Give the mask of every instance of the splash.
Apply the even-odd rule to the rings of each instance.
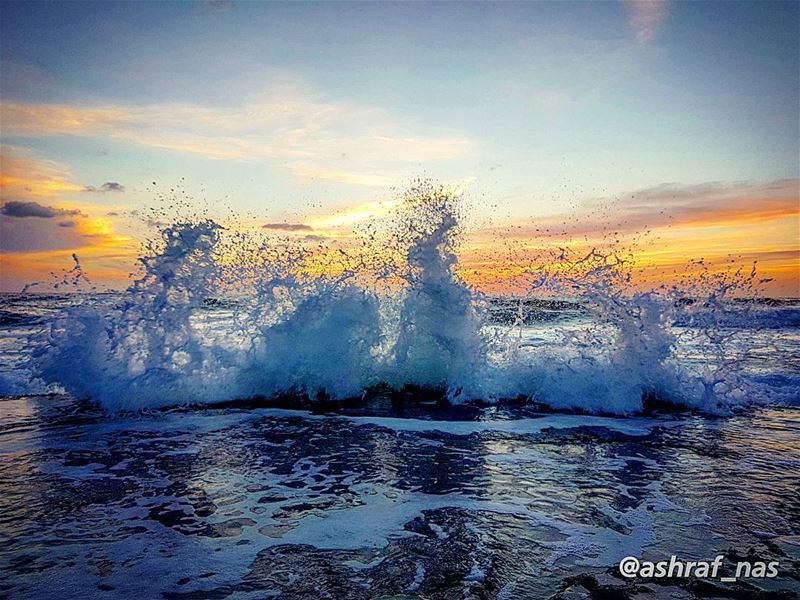
[[[745,376],[745,356],[735,350],[740,341],[729,325],[733,309],[741,320],[744,304],[731,301],[729,295],[753,285],[756,272],[727,281],[693,281],[690,285],[642,293],[630,293],[629,259],[617,251],[595,250],[584,256],[561,255],[536,268],[526,296],[502,300],[516,306],[515,318],[498,320],[491,312],[500,304],[469,287],[458,275],[457,246],[463,200],[454,190],[420,181],[404,194],[399,208],[379,237],[374,231],[358,259],[344,250],[326,254],[340,257],[341,264],[320,274],[318,254],[290,243],[229,230],[208,219],[185,220],[164,227],[159,238],[145,247],[141,276],[120,296],[95,294],[61,311],[38,340],[31,361],[34,376],[113,410],[132,410],[288,394],[313,399],[357,398],[376,385],[434,389],[452,402],[521,400],[548,407],[598,413],[635,414],[650,406],[673,405],[721,414],[753,402],[773,401],[774,391]],[[561,317],[571,311],[572,317],[557,323],[530,323],[526,313],[545,308]],[[85,277],[76,258],[76,276]]]
[[[555,327],[553,342],[533,349],[523,346],[511,347],[512,356],[503,366],[505,386],[512,380],[518,394],[541,402],[553,408],[632,415],[650,406],[671,406],[691,408],[715,414],[727,413],[738,407],[767,400],[769,393],[744,377],[743,358],[730,355],[733,333],[722,324],[733,306],[723,298],[729,291],[751,289],[753,279],[734,278],[735,282],[717,282],[715,286],[697,285],[634,293],[628,292],[631,275],[626,258],[613,251],[606,253],[594,249],[585,256],[574,258],[562,254],[558,260],[543,269],[531,291],[533,297],[568,297],[580,307],[588,322],[581,327]],[[694,356],[687,355],[687,348],[694,352]]]
[[[458,224],[458,207],[460,200],[452,191],[423,182],[410,189],[404,196],[405,213],[396,236],[405,243],[405,269],[401,276],[406,283],[398,323],[398,335],[390,356],[391,381],[395,386],[407,383],[446,390],[450,400],[479,399],[485,395],[484,382],[477,375],[487,363],[485,340],[481,333],[482,322],[477,310],[474,293],[454,272],[457,261],[453,246]]]
[[[201,333],[193,323],[219,273],[219,268],[212,255],[218,242],[220,227],[207,220],[195,224],[183,223],[167,227],[162,231],[163,249],[160,253],[140,258],[145,274],[129,288],[121,300],[109,306],[104,303],[88,301],[67,310],[53,322],[46,345],[34,354],[37,370],[43,379],[58,383],[75,396],[95,399],[112,408],[136,409],[169,404],[170,400],[202,402],[218,400],[225,386],[225,372],[215,372],[227,350],[223,347],[205,344]]]

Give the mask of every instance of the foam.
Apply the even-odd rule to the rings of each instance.
[[[745,405],[774,402],[788,393],[744,376],[743,358],[731,356],[724,325],[730,311],[724,299],[733,286],[721,283],[703,304],[682,302],[679,291],[627,294],[619,260],[596,252],[570,265],[583,271],[565,276],[544,264],[542,277],[531,292],[570,293],[590,317],[582,326],[557,326],[530,345],[515,328],[505,330],[487,322],[484,300],[457,276],[456,240],[460,199],[444,188],[422,183],[407,192],[388,244],[400,259],[375,273],[363,264],[329,265],[343,270],[335,276],[313,274],[304,263],[305,253],[266,243],[254,248],[243,234],[225,232],[214,221],[178,222],[163,229],[162,240],[140,259],[145,273],[112,304],[88,298],[53,318],[45,334],[30,341],[36,348],[27,366],[28,380],[58,386],[76,397],[92,399],[113,412],[291,393],[337,398],[359,397],[369,387],[382,382],[398,388],[408,384],[441,388],[452,402],[523,397],[554,408],[627,415],[641,413],[645,396],[719,415]],[[680,353],[688,342],[704,351],[702,360],[688,359]],[[19,378],[3,376],[0,386],[16,394],[22,387]],[[401,285],[379,292],[377,283],[391,274]],[[208,298],[222,298],[227,303],[216,313],[209,309]],[[737,304],[735,321],[741,325],[749,313]]]

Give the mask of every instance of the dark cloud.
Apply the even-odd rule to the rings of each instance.
[[[313,228],[309,226],[304,224],[292,223],[269,223],[262,226],[265,229],[294,232],[299,231],[313,231]]]
[[[65,250],[85,247],[88,242],[86,237],[81,234],[77,226],[61,225],[72,221],[43,218],[34,218],[14,219],[5,217],[0,219],[0,252],[7,253],[20,253]]]
[[[117,182],[106,182],[98,188],[93,186],[86,186],[83,191],[95,193],[118,192],[122,192],[126,189],[123,185]]]
[[[76,224],[75,221],[64,221],[58,223],[58,226],[64,228],[70,228],[75,227]]]
[[[8,217],[23,218],[35,217],[36,218],[51,218],[67,216],[78,216],[82,214],[78,209],[71,210],[55,208],[50,206],[43,205],[33,201],[7,201],[0,209],[0,213]]]

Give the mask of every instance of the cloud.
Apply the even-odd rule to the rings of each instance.
[[[289,169],[297,177],[326,179],[367,186],[390,186],[399,164],[417,168],[420,162],[457,160],[472,154],[475,148],[474,140],[448,132],[439,135],[422,130],[415,123],[395,117],[383,110],[355,103],[335,101],[301,83],[273,82],[263,93],[248,96],[240,104],[224,107],[186,103],[86,106],[5,102],[0,105],[4,134],[22,137],[66,135],[115,140],[168,151],[196,155],[215,160],[248,161],[275,161],[276,165]]]
[[[3,198],[26,199],[52,198],[66,192],[75,192],[83,190],[83,186],[74,183],[65,169],[56,163],[32,157],[23,149],[4,145],[3,152],[0,156],[0,190]]]
[[[800,180],[782,179],[768,182],[708,182],[692,185],[664,183],[624,194],[616,198],[598,198],[587,202],[583,210],[570,214],[553,215],[530,222],[490,227],[468,233],[460,255],[460,265],[463,270],[473,269],[483,281],[497,281],[501,287],[517,276],[524,284],[529,265],[542,264],[549,256],[566,251],[574,257],[588,254],[592,248],[612,247],[632,252],[633,266],[642,270],[642,286],[656,285],[690,275],[689,261],[702,258],[705,266],[713,270],[742,266],[749,270],[756,260],[760,277],[776,279],[769,286],[770,293],[796,295],[797,281],[797,261],[800,256],[797,233],[800,226]]]
[[[57,163],[36,158],[23,148],[4,146],[0,161],[2,165],[0,180],[3,201],[0,205],[0,252],[18,255],[21,278],[24,274],[23,265],[38,273],[43,269],[38,262],[43,252],[57,252],[94,250],[128,248],[131,238],[114,233],[112,223],[106,216],[96,216],[98,208],[75,200],[87,188],[72,181],[70,175]],[[119,184],[107,182],[97,190],[114,190]],[[30,253],[32,257],[24,260],[19,257]]]
[[[796,179],[783,179],[764,183],[737,182],[733,183],[709,182],[693,185],[683,185],[667,183],[625,194],[619,202],[620,207],[631,224],[650,225],[673,223],[706,225],[711,223],[750,222],[794,215],[800,212],[800,182]]]
[[[81,215],[81,211],[76,209],[64,209],[43,205],[33,201],[8,201],[0,207],[0,213],[8,217],[21,218],[50,218]]]
[[[338,209],[327,214],[310,216],[304,220],[315,230],[321,230],[333,234],[335,229],[340,234],[341,230],[350,228],[355,225],[374,219],[379,219],[391,215],[402,205],[403,199],[395,195],[390,197],[383,197],[379,199],[365,201]],[[474,175],[443,184],[443,188],[456,195],[464,194],[477,179]]]
[[[312,227],[304,224],[294,223],[267,223],[262,226],[262,228],[271,230],[286,231],[290,232],[305,231],[313,231]]]
[[[436,138],[392,137],[384,135],[374,135],[371,139],[367,138],[363,141],[364,149],[381,156],[412,156],[417,161],[424,161],[447,160],[468,155],[471,151],[473,145],[471,141],[464,139],[448,137]]]
[[[400,200],[396,199],[366,201],[359,204],[338,210],[329,214],[311,217],[307,219],[311,224],[315,230],[325,230],[351,227],[352,225],[372,219],[386,216],[400,204]]]
[[[627,4],[630,14],[629,23],[633,30],[637,40],[641,44],[645,44],[654,40],[662,23],[668,18],[670,9],[670,4],[668,0],[628,0]]]
[[[114,131],[123,129],[136,123],[138,119],[136,115],[115,107],[80,107],[50,104],[27,104],[12,102],[1,102],[0,109],[6,135],[16,136],[109,134]]]
[[[319,179],[367,187],[389,187],[398,183],[402,178],[398,176],[394,177],[382,174],[370,172],[360,172],[323,168],[303,163],[300,163],[291,165],[290,170],[297,177],[305,179]]]
[[[131,237],[115,234],[110,220],[85,214],[82,210],[62,209],[40,205],[20,208],[17,204],[37,204],[12,202],[4,205],[0,211],[0,253],[34,253],[95,248],[118,249],[122,247],[128,248],[131,244]]]
[[[85,247],[89,243],[81,234],[77,226],[62,226],[60,222],[50,219],[13,219],[0,217],[0,252],[7,253],[22,253],[74,249]]]
[[[122,184],[115,182],[106,182],[98,188],[93,186],[86,186],[83,191],[95,193],[118,192],[122,192],[126,189]]]
[[[796,179],[782,179],[764,183],[744,182],[725,183],[709,182],[692,185],[665,183],[622,194],[617,198],[599,198],[592,201],[583,213],[554,215],[538,219],[533,223],[518,224],[510,228],[492,227],[481,231],[480,237],[501,235],[521,239],[562,238],[577,236],[599,236],[615,232],[627,234],[665,227],[685,228],[731,226],[738,226],[800,216],[800,182]]]

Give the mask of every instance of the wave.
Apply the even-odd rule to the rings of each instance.
[[[649,401],[721,414],[749,404],[785,401],[796,397],[795,387],[776,386],[745,376],[744,357],[731,350],[738,342],[728,325],[739,322],[769,327],[769,322],[757,322],[759,304],[741,305],[726,300],[743,283],[722,282],[700,298],[698,287],[630,294],[624,264],[615,253],[598,252],[541,266],[525,298],[493,301],[472,289],[457,276],[456,242],[459,230],[460,198],[446,189],[423,181],[404,194],[401,210],[385,229],[384,239],[370,238],[382,260],[368,264],[364,256],[338,251],[343,258],[322,275],[307,252],[288,243],[260,242],[224,230],[211,220],[177,222],[163,229],[160,239],[140,260],[144,272],[123,295],[86,299],[57,313],[45,333],[32,339],[31,376],[116,411],[294,394],[314,399],[352,399],[379,385],[437,390],[452,403],[519,399],[554,408],[625,415],[641,412]],[[795,321],[797,309],[789,307],[773,318]],[[550,326],[535,336],[528,329],[544,324]],[[703,356],[687,356],[687,347]],[[699,300],[686,302],[687,291]]]
[[[698,310],[696,314],[689,316],[680,316],[674,325],[680,326],[709,327],[709,326],[742,329],[795,329],[800,328],[800,308],[792,306],[773,306],[756,303],[741,306],[733,302],[722,315],[716,310],[706,311]]]
[[[37,316],[5,310],[0,310],[0,327],[27,326],[36,324],[40,322],[41,318]]]

